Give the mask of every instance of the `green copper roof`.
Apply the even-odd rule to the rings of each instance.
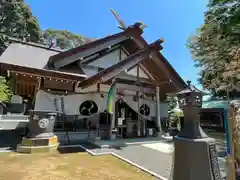
[[[226,110],[228,109],[228,107],[229,101],[209,101],[207,102],[203,102],[202,107],[203,108],[222,108]]]

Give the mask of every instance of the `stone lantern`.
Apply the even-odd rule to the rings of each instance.
[[[204,138],[208,136],[203,132],[203,131],[200,125],[200,122],[199,113],[202,106],[202,98],[205,93],[197,89],[195,86],[191,85],[191,81],[187,81],[187,86],[183,89],[180,92],[176,93],[179,103],[179,107],[183,110],[184,116],[184,121],[183,125],[184,125],[179,134],[178,137],[189,138]]]
[[[184,125],[180,132],[178,136],[174,137],[174,144],[175,148],[173,161],[172,178],[174,180],[220,180],[221,178],[220,171],[218,163],[216,147],[215,140],[209,137],[205,134],[200,126],[199,112],[201,108],[202,104],[202,98],[204,93],[196,88],[197,87],[192,86],[190,81],[187,81],[187,86],[177,93],[176,94],[178,98],[179,102],[179,106],[183,109],[184,117]]]

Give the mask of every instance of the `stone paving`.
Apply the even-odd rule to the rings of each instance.
[[[172,158],[172,154],[169,154],[154,150],[150,148],[144,147],[140,145],[135,145],[137,146],[131,146],[125,147],[119,150],[116,150],[115,153],[120,156],[129,160],[137,164],[142,166],[147,169],[164,177],[165,178],[169,178],[171,171]]]
[[[171,173],[172,161],[172,153],[174,149],[173,146],[173,141],[172,143],[161,141],[163,142],[155,143],[155,148],[153,144],[149,144],[134,146],[123,147],[121,150],[116,150],[115,153],[136,163],[146,168],[147,169],[160,175],[167,179],[169,179]],[[223,136],[217,136],[215,133],[211,132],[213,133],[208,133],[208,135],[216,140],[217,150],[219,158],[219,164],[222,177],[224,179],[226,178],[225,167],[224,159],[226,150],[226,144],[225,137]]]
[[[148,144],[136,145],[129,145],[124,147],[118,148],[99,148],[95,147],[95,148],[91,147],[91,151],[96,154],[102,154],[112,152],[139,165],[163,177],[163,179],[169,179],[171,173],[172,163],[172,156],[174,148],[173,146],[173,142],[162,140],[161,142]],[[226,143],[223,136],[220,137],[215,135],[214,133],[208,133],[210,137],[214,138],[216,141],[217,148],[219,159],[219,164],[222,177],[224,180],[226,177],[224,160],[226,148]]]
[[[169,179],[171,173],[172,163],[172,152],[165,152],[166,148],[162,148],[164,143],[165,142],[161,143],[161,147],[158,147],[157,150],[152,148],[147,147],[147,145],[130,145],[125,147],[119,148],[99,148],[93,145],[88,144],[86,143],[82,143],[83,146],[88,149],[95,154],[101,155],[104,154],[110,153],[114,153],[123,158],[130,160],[130,161],[139,165],[150,171],[151,171],[163,177],[162,180],[166,180]],[[225,178],[225,172],[224,161],[221,159],[219,159],[219,164],[221,172],[223,178]],[[158,143],[154,145],[158,146]],[[169,146],[169,144],[166,145]]]

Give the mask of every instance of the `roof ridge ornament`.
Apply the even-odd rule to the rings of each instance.
[[[137,21],[137,22],[130,26],[127,26],[125,23],[120,17],[116,11],[111,8],[110,9],[110,10],[118,22],[120,24],[116,27],[120,28],[120,29],[125,31],[126,30],[129,28],[135,27],[140,28],[143,32],[143,28],[144,29],[149,26],[146,25],[146,24],[141,21]]]
[[[186,82],[188,87],[189,86],[191,85],[191,80],[187,80]]]
[[[160,44],[164,42],[165,40],[162,38],[161,38],[158,40]]]

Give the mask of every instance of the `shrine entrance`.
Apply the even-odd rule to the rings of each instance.
[[[138,114],[121,98],[117,100],[115,106],[116,110],[115,117],[115,122],[118,134],[116,135],[119,137],[125,138],[128,137],[137,137],[137,132],[138,128],[137,126]]]

